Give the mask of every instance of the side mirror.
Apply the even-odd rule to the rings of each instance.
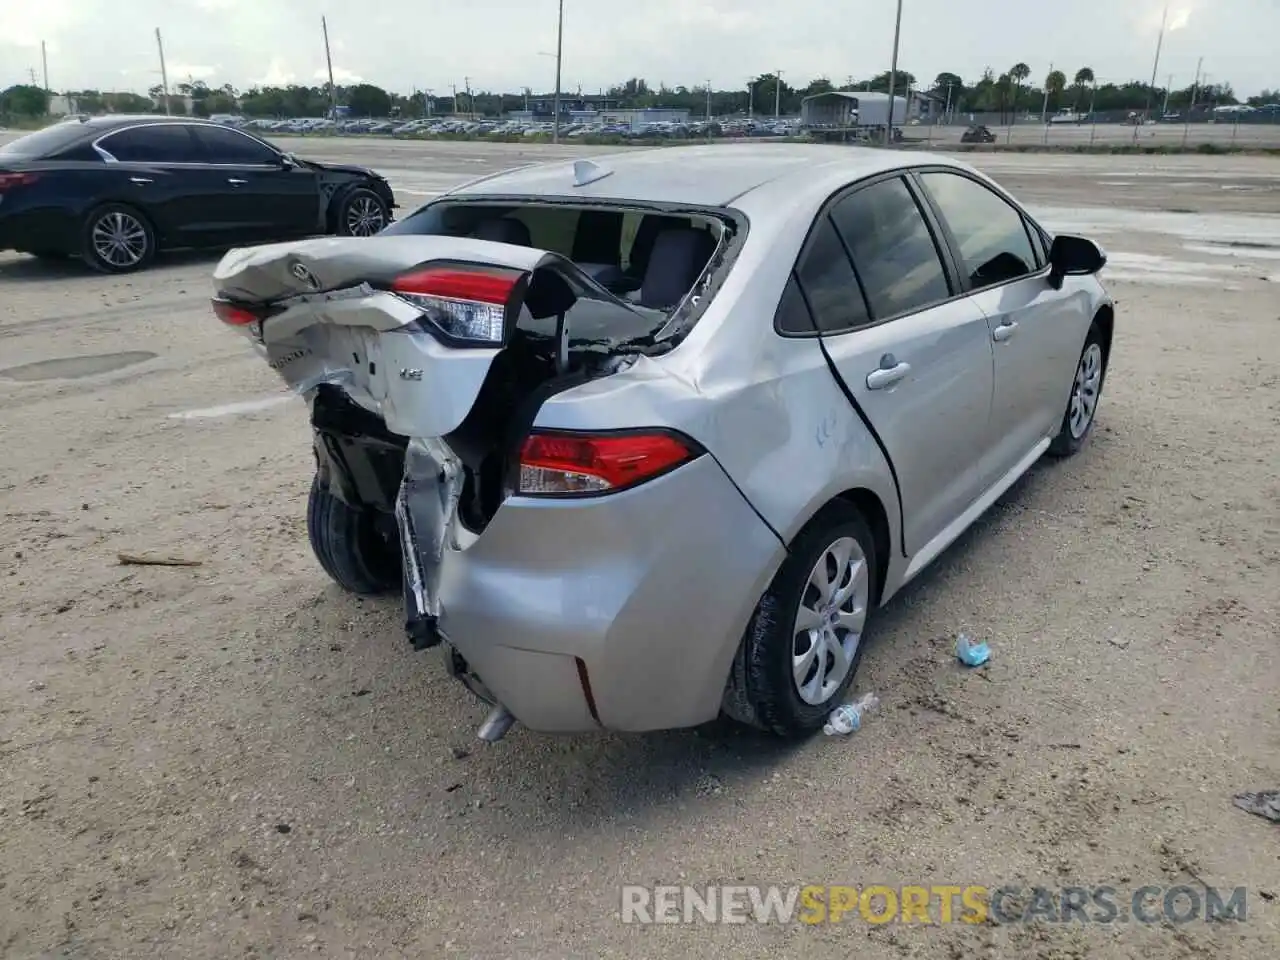
[[[1050,285],[1060,290],[1064,276],[1092,275],[1097,273],[1106,265],[1107,257],[1104,251],[1092,241],[1086,238],[1073,235],[1061,234],[1054,237],[1049,252],[1050,274]]]
[[[280,164],[283,168],[288,169],[295,168],[297,164],[292,155],[287,153],[282,153],[280,156]]]

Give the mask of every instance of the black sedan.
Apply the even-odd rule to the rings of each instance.
[[[0,247],[50,258],[77,256],[99,270],[116,274],[144,267],[160,249],[237,246],[323,234],[368,236],[388,224],[396,201],[386,179],[366,168],[302,160],[245,132],[213,122],[150,116],[71,119],[0,146]]]

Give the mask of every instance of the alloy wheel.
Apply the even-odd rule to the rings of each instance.
[[[385,226],[386,216],[382,206],[373,196],[359,195],[347,206],[346,217],[347,232],[352,236],[364,237],[371,236],[379,231]]]
[[[1102,349],[1098,343],[1090,343],[1082,354],[1076,373],[1071,399],[1068,420],[1069,429],[1073,439],[1078,440],[1084,436],[1092,422],[1099,398],[1103,369]]]
[[[94,223],[91,233],[91,240],[95,254],[105,263],[115,268],[128,268],[138,265],[147,255],[150,242],[146,228],[138,218],[124,211],[114,210],[102,216]]]
[[[829,545],[820,555],[807,580],[794,622],[792,645],[792,673],[797,693],[806,704],[817,706],[831,698],[847,677],[862,638],[870,592],[870,577],[867,559],[857,540],[852,537],[842,537]]]

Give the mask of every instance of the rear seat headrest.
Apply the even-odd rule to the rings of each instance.
[[[709,231],[690,227],[663,229],[655,239],[645,272],[639,301],[642,306],[665,309],[676,305],[689,291],[706,266],[715,249],[716,239]]]
[[[481,221],[473,230],[471,234],[471,238],[522,246],[532,246],[529,228],[521,221],[513,218],[503,217]]]

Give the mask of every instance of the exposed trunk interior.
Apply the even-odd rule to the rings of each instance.
[[[294,388],[313,396],[312,415],[321,480],[344,500],[384,512],[392,511],[404,471],[405,449],[414,437],[441,439],[462,467],[456,517],[470,532],[481,533],[512,488],[519,450],[543,402],[558,391],[620,369],[632,357],[671,349],[659,336],[694,290],[704,289],[736,225],[728,218],[539,203],[440,202],[429,206],[372,239],[307,241],[234,251],[222,263],[215,278],[219,296],[263,315],[259,342],[273,368]],[[446,261],[516,270],[528,277],[516,320],[501,349],[431,349],[414,356],[418,368],[406,370],[403,329],[413,325],[415,310],[386,290],[397,275],[428,263]],[[420,379],[411,395],[402,380]],[[433,401],[439,410],[416,409]]]

